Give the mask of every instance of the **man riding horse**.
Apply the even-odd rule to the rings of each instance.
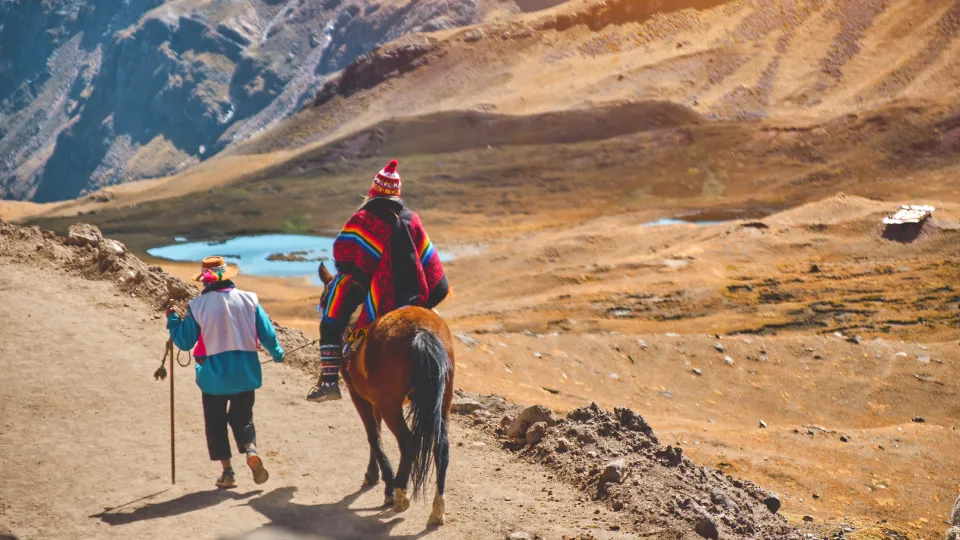
[[[343,353],[343,336],[351,317],[358,307],[362,307],[351,337],[361,336],[368,326],[385,314],[405,306],[417,306],[433,309],[446,298],[449,288],[439,257],[417,214],[405,207],[401,197],[401,179],[397,170],[398,162],[392,159],[374,178],[372,187],[364,202],[345,225],[335,241],[333,250],[337,275],[328,287],[321,319],[321,374],[317,385],[307,396],[308,401],[319,402],[341,399],[338,377]]]

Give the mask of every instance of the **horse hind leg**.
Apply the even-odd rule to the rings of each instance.
[[[449,461],[449,445],[447,429],[448,418],[445,417],[442,425],[438,442],[434,449],[434,455],[437,474],[437,489],[433,503],[432,512],[428,519],[428,526],[439,526],[444,524],[445,504],[444,494],[445,488],[445,478]]]

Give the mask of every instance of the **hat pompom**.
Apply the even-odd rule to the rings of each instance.
[[[398,165],[398,161],[394,159],[395,160],[390,160],[386,166],[383,170],[387,173],[395,173]]]

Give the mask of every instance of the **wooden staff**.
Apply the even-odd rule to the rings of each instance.
[[[173,344],[172,340],[168,340],[168,349],[170,353],[170,363],[171,361],[170,378],[170,450],[171,472],[171,477],[172,485],[176,485],[175,450],[175,423],[174,376],[175,370],[173,364],[174,360],[173,351]]]

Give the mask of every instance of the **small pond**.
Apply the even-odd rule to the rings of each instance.
[[[156,258],[180,262],[200,262],[204,257],[218,255],[223,256],[228,263],[234,264],[246,275],[278,277],[309,277],[314,284],[319,284],[317,269],[320,261],[327,261],[328,268],[332,271],[332,251],[334,238],[308,235],[282,234],[235,237],[224,242],[190,242],[181,237],[174,238],[175,244],[148,249],[147,253]],[[448,261],[453,258],[441,252],[440,257],[443,262]]]
[[[677,225],[692,224],[700,226],[706,226],[724,223],[727,221],[688,221],[672,218],[662,218],[662,219],[642,224],[645,226],[653,227],[658,226]]]

